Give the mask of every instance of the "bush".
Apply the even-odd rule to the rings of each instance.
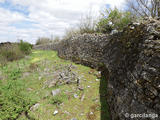
[[[6,64],[8,61],[12,61],[17,60],[22,58],[26,55],[30,53],[31,53],[32,45],[26,42],[23,42],[21,39],[20,43],[5,44],[0,47],[0,63],[2,66]]]
[[[121,30],[128,24],[132,21],[132,18],[130,12],[124,12],[120,11],[116,8],[112,10],[112,9],[107,10],[107,8],[103,14],[102,13],[102,17],[99,21],[97,25],[97,30],[100,32],[105,33],[109,33],[113,30],[115,29],[117,30]]]
[[[29,54],[31,52],[32,46],[30,43],[25,42],[24,43],[22,39],[19,44],[18,44],[21,51],[25,54]]]
[[[53,41],[48,38],[42,37],[43,38],[39,38],[36,42],[36,45],[40,45],[47,44],[52,42]]]
[[[10,61],[17,60],[23,57],[24,57],[24,55],[20,49],[19,48],[17,44],[13,44],[11,45],[7,45],[0,48],[0,54],[1,58],[6,59],[4,60]]]

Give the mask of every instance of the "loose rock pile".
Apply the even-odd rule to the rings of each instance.
[[[77,74],[72,71],[72,67],[75,67],[72,65],[68,66],[65,66],[63,70],[61,71],[59,71],[58,75],[59,73],[58,81],[57,81],[59,85],[66,84],[73,84],[71,83],[76,84],[76,82],[78,86],[80,79]]]
[[[76,74],[78,73],[73,72],[73,70],[71,69],[75,68],[75,66],[71,64],[72,65],[60,66],[63,67],[49,74],[52,74],[53,78],[54,79],[52,79],[45,81],[44,85],[46,86],[44,87],[48,87],[50,88],[54,86],[62,85],[67,84],[77,84],[78,87],[80,80],[80,79],[78,75]]]

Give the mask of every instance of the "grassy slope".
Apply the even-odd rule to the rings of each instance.
[[[46,87],[45,88],[44,82],[50,79],[54,79],[52,75],[51,75],[52,72],[58,69],[63,69],[63,66],[71,64],[72,63],[70,61],[63,60],[57,57],[57,56],[56,52],[52,51],[33,51],[31,55],[23,59],[9,63],[6,67],[2,69],[3,68],[0,69],[1,73],[4,77],[3,84],[6,84],[5,78],[7,78],[9,72],[14,70],[15,69],[20,68],[21,72],[21,76],[19,79],[25,83],[23,87],[24,92],[34,101],[37,101],[34,103],[39,103],[40,105],[38,109],[33,112],[33,111],[28,110],[28,114],[30,118],[30,119],[43,120],[69,120],[72,118],[76,118],[79,120],[100,120],[101,114],[101,107],[99,91],[100,87],[100,82],[96,80],[97,78],[96,73],[98,76],[98,71],[97,71],[85,66],[79,65],[73,63],[72,64],[76,66],[77,67],[72,70],[77,72],[81,80],[80,86],[84,88],[84,90],[82,91],[78,90],[76,84],[58,86],[50,88]],[[53,98],[51,94],[51,91],[58,88],[62,89],[61,90],[61,94]],[[26,120],[28,119],[25,114],[21,114],[18,119],[19,120]],[[59,101],[63,103],[59,105],[53,104],[53,101]],[[54,117],[53,112],[56,110],[60,111]],[[80,98],[75,98],[73,94],[77,94]],[[80,100],[83,95],[85,96],[83,101]],[[6,69],[8,72],[7,74],[5,71]],[[109,115],[105,115],[106,117]]]

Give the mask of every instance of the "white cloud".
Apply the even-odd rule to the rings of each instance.
[[[113,7],[116,6],[121,9],[124,3],[124,0],[72,0],[11,0],[12,4],[17,5],[17,4],[23,6],[27,7],[28,9],[29,14],[28,15],[24,15],[21,13],[16,12],[12,12],[6,9],[2,8],[0,8],[0,25],[3,25],[0,29],[0,36],[4,36],[0,38],[0,42],[5,41],[14,41],[18,38],[24,38],[22,39],[27,40],[30,42],[34,43],[36,39],[40,36],[51,36],[51,34],[56,35],[54,36],[58,35],[62,36],[63,35],[66,28],[76,25],[81,17],[83,15],[87,13],[91,10],[94,12],[94,15],[100,13],[98,12],[104,8],[106,4],[110,4],[112,8]],[[15,22],[23,21],[25,20],[30,21],[35,23],[37,24],[28,25],[32,27],[28,29],[22,28],[21,29],[14,26],[11,27],[10,25]],[[13,36],[12,40],[11,40],[9,39],[11,38],[4,35]],[[0,2],[4,2],[4,0],[0,0]]]
[[[0,0],[0,3],[2,3],[6,0]]]

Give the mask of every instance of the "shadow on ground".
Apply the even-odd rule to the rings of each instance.
[[[102,67],[101,72],[100,86],[99,90],[100,94],[101,110],[101,120],[110,120],[109,112],[109,108],[107,102],[107,79],[109,79],[109,73],[107,69],[103,68]]]

